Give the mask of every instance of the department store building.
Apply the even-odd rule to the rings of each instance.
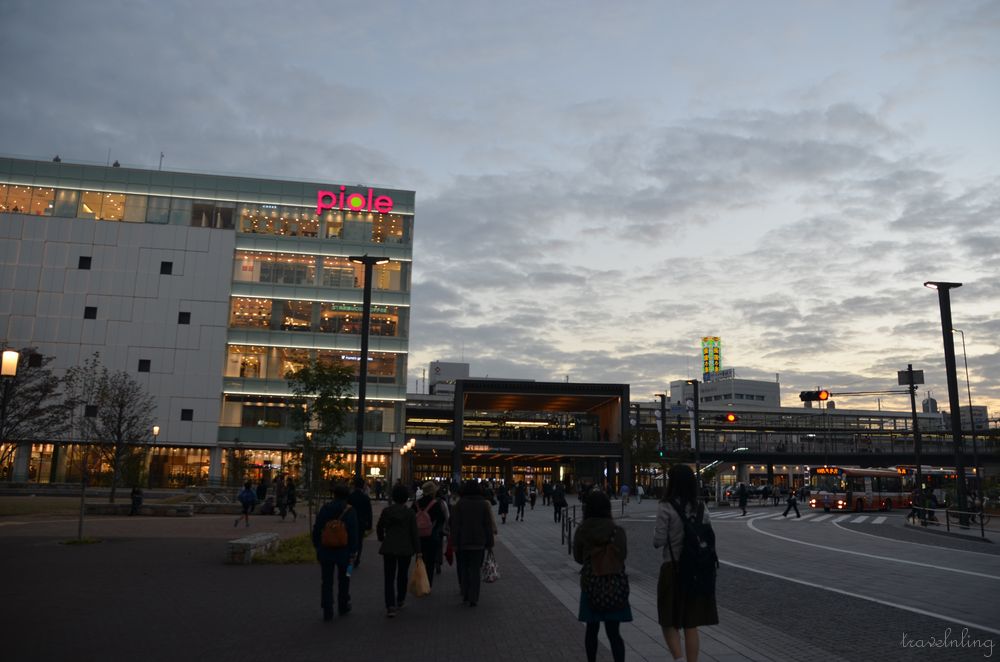
[[[147,441],[149,482],[154,487],[221,483],[236,456],[252,478],[268,476],[295,465],[290,392],[285,375],[310,361],[360,363],[364,267],[348,257],[366,254],[390,259],[374,267],[363,464],[366,476],[386,476],[391,448],[404,427],[415,192],[377,187],[290,181],[0,158],[0,342],[11,348],[33,347],[54,359],[50,366],[58,376],[98,352],[108,370],[125,370],[155,397],[158,437]],[[19,442],[11,462],[0,470],[17,481],[68,482],[80,479],[81,440],[66,438]],[[353,425],[341,445],[353,449]]]

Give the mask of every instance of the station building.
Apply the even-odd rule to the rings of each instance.
[[[374,268],[365,424],[365,473],[372,476],[387,474],[390,450],[404,427],[415,193],[380,187],[266,179],[0,158],[0,341],[9,348],[33,347],[54,360],[50,366],[58,376],[97,352],[109,371],[125,370],[154,396],[159,435],[149,441],[149,482],[153,487],[221,483],[236,456],[256,478],[295,464],[289,415],[292,403],[285,375],[311,360],[359,363],[364,267],[348,258],[365,254],[390,259]],[[0,468],[15,480],[62,482],[79,478],[80,440],[70,438],[18,443],[11,466]]]

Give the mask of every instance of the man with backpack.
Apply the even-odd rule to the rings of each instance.
[[[336,483],[333,492],[334,500],[323,505],[317,514],[312,531],[312,541],[317,553],[317,559],[321,567],[321,606],[323,610],[323,620],[330,621],[333,617],[333,596],[334,570],[337,570],[338,600],[338,612],[342,617],[351,611],[350,586],[350,575],[358,548],[359,532],[358,515],[348,502],[350,490],[345,483]]]
[[[693,470],[688,465],[676,464],[669,469],[667,489],[659,505],[653,540],[654,547],[664,549],[657,587],[657,602],[658,620],[668,647],[675,660],[684,657],[690,662],[696,662],[700,651],[699,626],[719,624],[715,594],[718,559],[715,549],[715,538],[704,503],[698,498],[696,481]],[[683,650],[681,644],[681,629],[684,633]]]

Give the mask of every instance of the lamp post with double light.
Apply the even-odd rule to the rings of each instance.
[[[981,493],[981,468],[979,462],[977,445],[976,426],[973,414],[973,407],[971,395],[971,382],[970,382],[965,338],[964,331],[960,329],[953,328],[952,331],[961,334],[963,350],[963,357],[966,376],[970,423],[972,447],[973,451],[973,459],[975,470],[976,491]]]
[[[2,374],[2,395],[0,395],[0,431],[5,437],[0,439],[0,445],[6,444],[7,425],[7,410],[11,384],[16,376],[20,354],[16,351],[12,350],[4,350],[2,354],[2,364],[0,364],[0,374]],[[13,478],[14,469],[14,465],[12,460],[10,471],[10,477]]]
[[[378,264],[385,264],[389,262],[389,258],[365,255],[349,257],[350,261],[364,265],[362,325],[361,332],[361,347],[358,392],[358,405],[356,429],[355,478],[362,478],[362,460],[365,420],[366,394],[366,388],[368,365],[369,331],[370,327],[373,267]]]
[[[956,362],[952,328],[952,319],[950,299],[950,290],[961,287],[963,283],[927,281],[924,286],[937,291],[938,295],[942,328],[949,402],[956,469],[956,491],[959,510],[965,512],[967,504],[964,461],[962,451],[962,438],[960,408],[960,397],[958,392]],[[967,516],[962,515],[962,524],[967,523]]]

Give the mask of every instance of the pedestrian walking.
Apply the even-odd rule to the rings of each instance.
[[[786,508],[783,514],[783,517],[787,517],[789,510],[794,509],[797,517],[801,517],[798,507],[796,494],[794,490],[791,490],[788,495]]]
[[[697,662],[700,649],[700,638],[697,627],[719,623],[714,590],[709,594],[695,593],[684,588],[689,578],[682,573],[680,559],[685,547],[687,526],[682,518],[691,518],[711,530],[708,524],[708,511],[697,497],[697,485],[693,470],[688,465],[674,464],[669,471],[667,489],[659,504],[653,539],[654,548],[664,548],[657,586],[657,602],[658,620],[668,647],[675,660],[683,657],[689,662]],[[681,630],[683,630],[683,650],[681,644]],[[714,533],[711,542],[714,554]]]
[[[627,484],[623,484],[620,489],[621,498],[627,505],[630,501],[630,495],[631,493],[630,488]]]
[[[381,544],[378,552],[383,556],[384,576],[384,597],[387,617],[395,617],[404,605],[407,591],[409,566],[413,555],[420,555],[420,543],[415,512],[405,504],[409,498],[409,490],[398,482],[391,491],[392,504],[382,510],[376,528],[376,535]]]
[[[297,520],[297,514],[295,510],[295,506],[297,502],[297,493],[295,483],[292,477],[288,476],[286,483],[286,503],[287,509],[293,516],[293,522]]]
[[[242,508],[242,513],[234,522],[234,527],[237,527],[242,518],[245,522],[246,527],[249,527],[249,516],[257,502],[256,494],[252,488],[252,484],[249,480],[245,482],[244,487],[237,496],[237,498]]]
[[[366,484],[363,478],[357,477],[354,481],[354,488],[348,498],[348,502],[357,513],[359,526],[359,533],[358,544],[354,562],[354,568],[357,569],[360,565],[363,547],[364,538],[368,535],[372,528],[373,524],[373,515],[370,497],[366,494]]]
[[[136,484],[131,491],[131,506],[129,514],[130,516],[139,514],[139,509],[141,508],[143,500],[143,490]]]
[[[741,516],[745,516],[747,513],[748,489],[745,483],[740,483],[737,490],[738,498],[738,504],[741,510]]]
[[[258,503],[263,503],[266,499],[268,488],[268,484],[265,478],[263,476],[259,482],[256,489],[256,495]]]
[[[772,489],[773,506],[777,507],[780,503],[781,497],[781,492],[780,488],[775,484]]]
[[[494,532],[492,518],[492,510],[475,482],[470,480],[463,484],[460,494],[460,498],[452,510],[451,527],[452,544],[456,552],[460,584],[464,603],[472,607],[477,606],[480,596],[481,570],[487,549],[492,551],[494,544]]]
[[[501,485],[496,494],[496,498],[498,502],[498,513],[500,516],[502,525],[506,523],[507,516],[509,512],[510,500],[510,495],[506,485]]]
[[[577,620],[586,623],[585,638],[585,649],[588,662],[595,662],[597,653],[599,628],[603,622],[615,662],[623,662],[625,652],[623,639],[620,633],[620,623],[634,620],[626,594],[621,604],[599,607],[594,605],[594,597],[588,591],[594,576],[607,577],[616,574],[621,582],[625,572],[624,562],[627,555],[627,540],[625,530],[614,523],[610,501],[604,492],[594,490],[586,496],[583,513],[584,518],[575,535],[573,551],[576,562],[581,564],[581,590]]]
[[[554,510],[554,522],[562,522],[562,510],[567,507],[567,502],[565,493],[565,489],[562,483],[556,483],[553,488],[551,499]]]
[[[534,481],[529,485],[529,500],[530,508],[533,512],[536,502],[537,498],[537,487]]]
[[[444,506],[437,496],[438,487],[436,483],[429,481],[422,486],[422,497],[414,502],[412,509],[414,511],[419,540],[419,548],[426,566],[429,582],[432,587],[438,564],[437,560],[441,550],[443,530],[447,521]]]
[[[275,481],[275,498],[277,511],[283,521],[285,519],[287,512],[287,490],[285,477],[281,474],[277,474]]]
[[[523,480],[515,486],[514,494],[515,516],[515,521],[524,521],[524,514],[527,501],[527,490]]]
[[[645,490],[641,484],[637,484],[636,489],[637,504],[641,504],[642,499],[645,495]]]
[[[553,485],[548,481],[544,481],[542,490],[543,496],[543,505],[550,505],[553,492]]]
[[[347,501],[351,491],[345,483],[337,483],[333,490],[333,500],[323,505],[317,514],[312,531],[312,540],[321,569],[321,603],[324,621],[330,621],[334,617],[333,600],[334,570],[337,574],[337,612],[342,617],[351,611],[350,582],[350,573],[358,545],[359,531],[357,514]],[[336,520],[339,524],[332,524],[331,528],[342,527],[346,530],[346,544],[334,546],[324,542],[324,528]]]

